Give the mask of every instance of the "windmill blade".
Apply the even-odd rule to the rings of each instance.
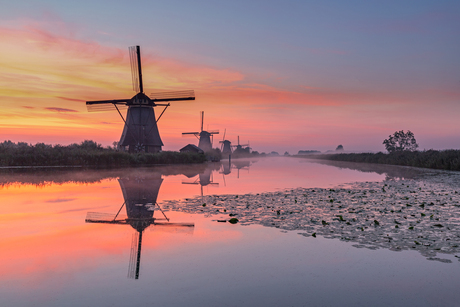
[[[101,221],[114,221],[119,216],[116,214],[109,213],[93,212],[87,212],[86,220]],[[124,221],[126,218],[126,216],[123,216],[118,219]]]
[[[203,131],[203,127],[204,117],[204,111],[202,111],[201,114],[201,131]]]
[[[226,131],[226,128],[225,128],[223,136],[222,143],[225,139]]]
[[[162,222],[156,223],[156,222],[152,225],[167,227],[194,227],[194,223],[178,223]]]
[[[105,100],[91,101],[87,101],[86,104],[87,106],[90,105],[109,104],[122,104],[126,105],[131,99],[116,99],[114,100]]]
[[[190,182],[182,181],[182,184],[186,184],[197,185],[200,183],[198,182]]]
[[[91,101],[87,101],[86,103],[87,109],[90,113],[91,112],[110,111],[113,110],[115,105],[120,106],[120,108],[127,108],[127,104],[130,99],[119,99],[117,100],[109,100]]]
[[[178,101],[191,100],[195,100],[195,95],[193,90],[185,90],[181,91],[175,91],[155,92],[150,94],[150,99],[156,102],[167,101]]]
[[[142,232],[136,232],[133,236],[132,240],[130,258],[128,270],[128,278],[135,279],[139,279],[140,263],[141,254],[142,238]]]
[[[101,104],[87,105],[87,108],[88,112],[101,112],[117,110],[116,109],[115,105],[118,106],[119,110],[125,110],[129,107],[125,104],[120,104],[116,103],[118,104]]]
[[[211,131],[206,131],[210,134],[219,134],[219,130],[213,130]]]
[[[198,135],[201,133],[199,132],[186,132],[182,133],[182,135]]]
[[[149,230],[153,232],[170,233],[193,234],[194,230],[194,224],[179,223],[177,223],[181,225],[166,225],[169,223],[164,223],[166,224],[155,224],[155,227],[150,227]]]
[[[132,46],[130,47],[129,48],[129,52],[131,68],[132,77],[133,89],[136,93],[143,93],[142,72],[141,67],[140,46]]]

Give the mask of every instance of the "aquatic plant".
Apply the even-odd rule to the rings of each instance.
[[[372,249],[385,248],[393,251],[416,250],[428,259],[444,262],[451,262],[451,260],[437,257],[438,253],[460,255],[460,195],[457,191],[460,174],[453,174],[448,177],[448,183],[446,177],[429,176],[423,180],[388,180],[383,183],[377,182],[356,183],[348,188],[338,187],[334,189],[302,188],[257,194],[231,195],[213,195],[189,199],[181,201],[173,200],[163,202],[162,209],[203,214],[210,216],[216,215],[219,221],[226,210],[231,211],[230,216],[238,215],[238,224],[245,225],[255,224],[298,232],[305,237],[322,237],[350,242],[356,247]],[[328,197],[334,197],[338,203],[332,207]],[[215,205],[198,208],[204,201]],[[295,203],[295,200],[300,198],[307,200]],[[381,189],[384,185],[386,192]]]

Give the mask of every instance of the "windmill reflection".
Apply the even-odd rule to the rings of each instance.
[[[236,168],[237,170],[237,178],[239,178],[240,172],[240,170],[247,170],[249,173],[249,168],[251,164],[251,161],[247,160],[240,160],[235,159],[231,161],[235,169]]]
[[[153,173],[147,177],[130,177],[118,179],[123,195],[125,201],[115,215],[111,214],[92,212],[88,212],[85,222],[90,223],[100,223],[124,225],[129,225],[136,230],[133,236],[128,274],[129,278],[139,279],[139,275],[143,232],[150,226],[174,228],[181,227],[190,229],[192,231],[194,223],[171,223],[157,202],[158,193],[163,180],[160,173]],[[155,211],[161,211],[162,218],[154,217]],[[122,217],[120,213],[125,206],[127,216]]]
[[[198,177],[193,181],[182,181],[182,184],[185,184],[200,185],[201,194],[200,194],[203,198],[203,187],[206,186],[217,186],[220,184],[218,183],[213,181],[213,171],[217,171],[221,168],[221,164],[219,163],[209,163],[204,171],[198,174]]]

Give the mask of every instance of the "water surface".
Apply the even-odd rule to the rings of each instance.
[[[299,231],[290,231],[250,223],[246,225],[217,222],[218,218],[228,220],[228,214],[222,212],[211,216],[200,211],[172,210],[169,205],[176,201],[221,195],[238,195],[277,192],[299,188],[348,188],[355,182],[379,182],[402,179],[418,181],[433,180],[449,189],[457,189],[452,173],[348,163],[320,163],[294,158],[269,158],[256,160],[241,160],[203,165],[162,167],[100,171],[63,171],[3,172],[1,176],[0,205],[0,302],[2,306],[127,306],[157,305],[162,306],[290,306],[314,305],[320,306],[456,306],[460,296],[456,290],[460,280],[459,262],[453,253],[441,256],[450,263],[428,260],[416,250],[395,252],[382,247],[376,250],[353,247],[353,243],[332,239],[298,235]],[[456,214],[457,207],[452,207],[451,212]]]

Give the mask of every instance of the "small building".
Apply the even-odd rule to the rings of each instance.
[[[179,150],[179,152],[187,152],[200,153],[204,153],[204,151],[200,148],[198,146],[191,144],[189,144]]]

